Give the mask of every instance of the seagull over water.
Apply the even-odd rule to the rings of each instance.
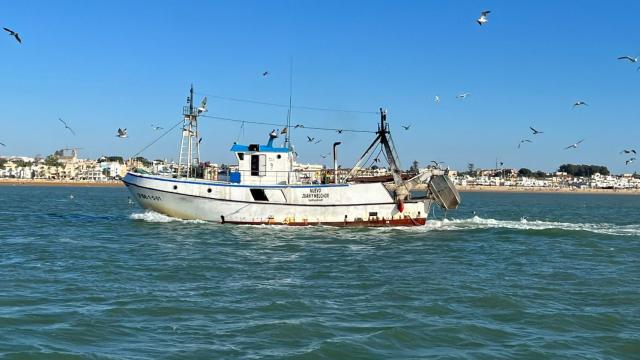
[[[631,153],[636,154],[636,150],[632,149],[625,149],[621,151],[620,154],[627,154]]]
[[[517,148],[520,149],[520,148],[523,143],[532,143],[532,140],[528,139],[522,139],[518,145]]]
[[[631,158],[625,161],[625,164],[628,165],[637,159],[634,157]]]
[[[578,148],[579,144],[581,143],[586,139],[582,139],[573,144],[564,148],[565,150],[569,149]]]
[[[6,147],[6,144],[5,144],[1,142],[0,143],[1,146]]]
[[[12,30],[5,27],[2,28],[9,34],[9,35],[14,37],[15,38],[17,42],[21,44],[21,38],[20,38],[18,33]]]
[[[265,77],[271,74],[270,73],[269,71],[264,71],[262,74],[263,77]]]
[[[533,133],[531,134],[535,135],[539,134],[544,133],[544,132],[536,130],[535,128],[531,127],[530,128]]]
[[[123,128],[118,128],[116,136],[120,138],[126,138],[128,137],[127,130],[126,128],[122,129]]]
[[[463,99],[464,99],[468,96],[472,94],[469,93],[464,93],[457,95],[456,98]]]
[[[164,129],[162,128],[164,127],[154,125],[152,123],[151,127],[156,131]]]
[[[574,103],[572,108],[574,108],[578,106],[589,106],[586,102],[579,100]]]
[[[488,22],[488,14],[492,12],[488,10],[484,10],[486,11],[482,11],[480,16],[477,20],[477,22],[481,27],[484,23]]]
[[[59,121],[64,124],[65,128],[69,130],[74,136],[76,135],[75,131],[70,127],[68,125],[65,121],[60,118],[59,117]]]
[[[412,125],[408,125],[404,126],[406,125],[402,125],[400,126],[406,130],[409,130],[411,126]]]
[[[625,56],[618,57],[618,60],[627,60],[632,63],[636,63],[637,62],[639,58],[637,57],[626,56]]]

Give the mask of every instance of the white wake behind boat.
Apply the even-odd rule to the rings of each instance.
[[[444,171],[439,169],[427,169],[407,180],[402,177],[386,120],[386,113],[382,110],[376,138],[347,176],[339,176],[336,157],[336,147],[339,143],[334,144],[334,167],[330,183],[312,183],[296,161],[296,154],[291,145],[288,130],[284,147],[274,146],[277,132],[271,132],[268,144],[233,145],[231,149],[238,161],[237,171],[231,172],[228,181],[216,181],[199,178],[199,149],[198,118],[205,109],[193,107],[193,88],[184,111],[180,160],[177,173],[170,177],[134,172],[128,172],[123,181],[141,207],[181,219],[193,219],[232,224],[272,224],[298,226],[313,225],[348,226],[420,226],[426,223],[430,208],[435,203],[446,209],[456,208],[460,201],[459,194]],[[359,182],[354,175],[362,161],[376,145],[380,145],[388,159],[393,181],[385,182]],[[420,187],[425,190],[421,196],[412,196],[412,191]]]

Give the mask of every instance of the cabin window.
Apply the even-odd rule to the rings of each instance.
[[[252,189],[254,188],[250,189],[251,194],[254,200],[259,201],[269,201],[265,193],[264,189]]]
[[[244,153],[237,153],[238,158],[240,161],[244,160]]]

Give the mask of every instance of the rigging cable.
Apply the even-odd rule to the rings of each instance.
[[[251,124],[262,125],[279,126],[284,128],[288,125],[284,124],[255,121],[251,121],[229,118],[210,115],[200,115],[200,117],[204,117],[209,118],[226,121],[237,122]],[[297,125],[293,127],[304,129],[318,130],[327,131],[346,132],[363,133],[376,133],[375,131],[352,129],[324,128],[326,127],[310,127]]]
[[[180,121],[167,130],[149,144],[144,147],[139,151],[130,158],[134,158],[150,147],[173,130],[185,120],[180,120]]]
[[[290,108],[290,105],[284,104],[275,103],[263,101],[222,96],[203,92],[197,92],[197,94],[206,96],[212,98],[223,100],[256,104],[286,108]],[[299,109],[304,110],[319,111],[340,112],[349,113],[372,114],[379,114],[379,112],[373,111],[352,110],[346,109],[329,108],[323,107],[299,106],[291,106],[291,108]]]
[[[244,139],[244,122],[242,122],[240,126],[239,132],[237,137],[236,142],[237,143],[241,140],[239,139]]]

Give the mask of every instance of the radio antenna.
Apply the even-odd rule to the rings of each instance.
[[[292,102],[292,85],[293,79],[292,81],[293,75],[293,57],[290,57],[290,66],[289,99],[289,106],[287,116],[287,125],[285,137],[285,147],[290,149],[291,122]]]

